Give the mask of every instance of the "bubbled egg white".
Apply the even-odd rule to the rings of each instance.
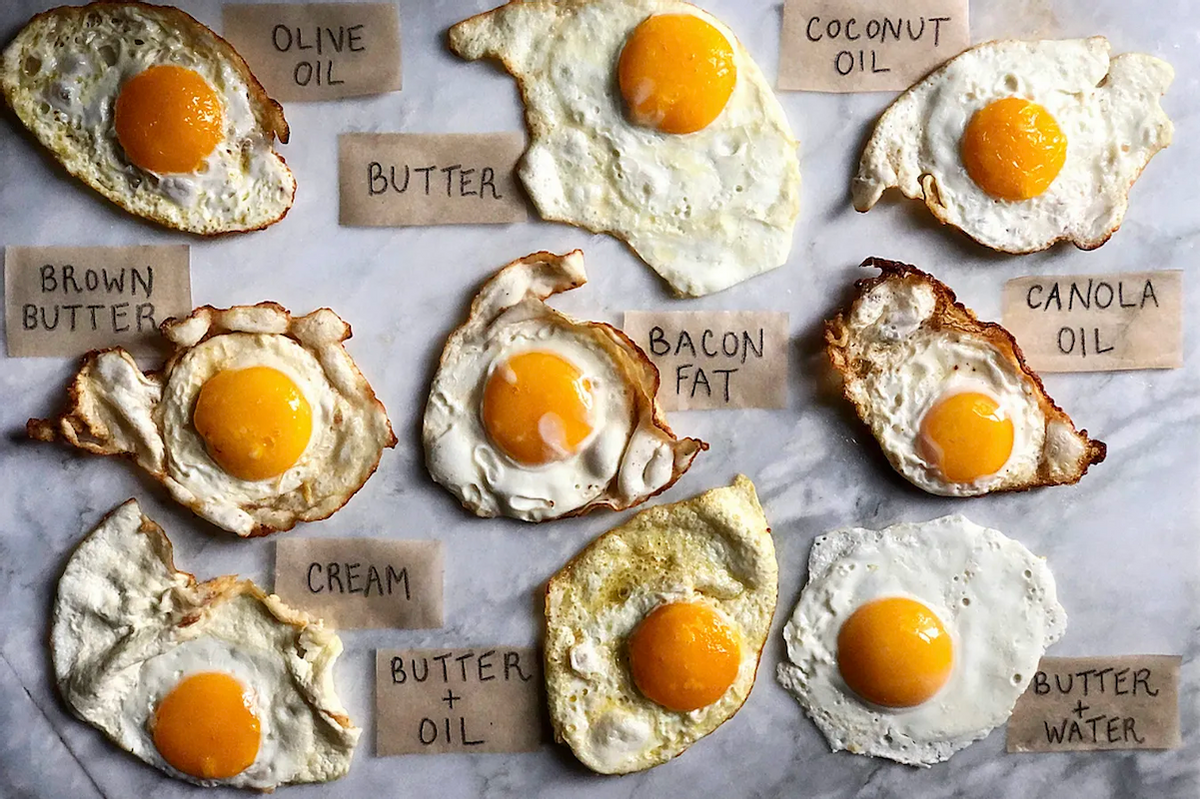
[[[786,262],[799,209],[800,174],[794,139],[783,110],[756,64],[726,26],[695,6],[676,0],[595,0],[568,3],[538,0],[508,4],[455,25],[450,32],[451,49],[465,58],[497,57],[520,83],[531,142],[517,172],[542,216],[620,237],[680,294],[697,296],[719,291]],[[630,34],[651,15],[692,14],[709,23],[727,40],[734,53],[737,81],[721,113],[701,130],[684,134],[666,133],[633,123],[625,111],[616,73],[619,59]]]
[[[807,583],[784,633],[789,661],[778,666],[778,679],[798,700],[823,733],[834,751],[845,750],[924,767],[944,760],[1004,722],[1035,673],[1041,656],[1065,631],[1066,615],[1056,596],[1055,583],[1047,565],[1018,542],[957,515],[917,524],[900,524],[878,531],[856,528],[834,531],[818,538],[811,549]],[[875,599],[901,597],[918,600],[938,618],[951,638],[953,655],[949,677],[933,697],[913,707],[884,709],[860,698],[847,685],[839,670],[838,632],[855,611]]]

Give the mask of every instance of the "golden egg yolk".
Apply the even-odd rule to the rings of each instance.
[[[876,705],[892,708],[914,707],[930,699],[948,680],[952,664],[952,643],[941,622],[933,612],[920,602],[902,596],[873,600],[854,612],[840,628],[837,641],[837,658],[839,670],[848,687],[859,696]]]
[[[699,603],[677,602],[658,606],[642,621],[629,640],[629,663],[635,686],[649,699],[669,710],[687,712],[708,706],[722,697],[737,677],[741,661],[740,644],[737,633],[710,607]]]
[[[649,17],[635,29],[622,50],[618,67],[619,86],[632,120],[637,124],[655,128],[665,133],[684,134],[702,130],[721,113],[733,91],[737,75],[733,49],[727,38],[708,22],[692,14],[663,14]]]
[[[200,779],[226,779],[241,773],[255,761],[260,743],[260,723],[250,706],[250,700],[243,685],[230,675],[219,672],[205,672],[191,675],[179,682],[160,702],[155,712],[152,731],[155,745],[161,755],[170,765],[184,773]]]
[[[942,399],[926,413],[921,426],[921,440],[924,453],[938,468],[944,478],[952,483],[967,483],[999,471],[1008,460],[1012,452],[1014,440],[1014,427],[1012,421],[1001,412],[998,403],[990,396],[976,392],[961,392]]]
[[[1067,142],[1054,117],[1041,105],[1016,97],[1008,97],[991,103],[975,113],[968,124],[961,143],[961,152],[967,172],[974,182],[992,197],[1012,201],[1028,200],[1045,192],[1058,175],[1065,162]]]
[[[312,412],[309,404],[293,380],[278,370],[268,367],[256,366],[243,369],[221,371],[206,381],[200,390],[193,416],[193,423],[213,459],[228,473],[242,480],[261,480],[279,475],[294,465],[307,447],[312,431]]]
[[[147,69],[125,82],[115,103],[114,122],[118,139],[130,161],[141,168],[158,173],[187,173],[196,171],[222,138],[223,117],[221,102],[209,83],[195,71],[176,65],[157,65]]]
[[[530,351],[517,354],[495,368],[486,383],[482,403],[482,422],[492,441],[509,457],[522,465],[540,465],[565,458],[576,452],[579,446],[592,432],[591,415],[593,403],[590,383],[575,365],[555,354],[542,351]]]

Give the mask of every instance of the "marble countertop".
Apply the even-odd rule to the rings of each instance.
[[[1187,277],[1185,367],[1173,371],[1045,375],[1049,394],[1110,448],[1108,459],[1076,486],[961,501],[924,496],[893,473],[870,438],[828,388],[819,324],[845,297],[862,258],[871,254],[916,263],[944,279],[983,319],[998,319],[1002,282],[1022,274],[1193,268],[1200,231],[1193,190],[1200,171],[1200,5],[1188,0],[975,0],[972,38],[1109,36],[1116,52],[1145,51],[1170,60],[1178,75],[1163,104],[1176,124],[1175,145],[1155,158],[1136,187],[1122,231],[1091,254],[1066,246],[1023,258],[996,256],[935,223],[914,203],[886,202],[866,216],[850,208],[847,183],[865,137],[891,95],[781,95],[801,145],[803,211],[788,265],[726,292],[691,302],[672,300],[656,277],[615,240],[540,221],[505,226],[413,229],[349,229],[337,225],[336,135],[343,131],[477,131],[522,129],[515,84],[497,69],[460,62],[443,47],[448,25],[491,6],[491,0],[402,0],[404,92],[349,101],[287,106],[294,140],[283,149],[301,188],[286,222],[260,233],[202,242],[145,225],[104,202],[41,155],[9,113],[0,122],[0,245],[191,243],[194,302],[220,305],[275,300],[297,311],[328,304],[354,325],[349,349],[386,404],[400,440],[363,491],[333,518],[289,532],[293,536],[372,535],[445,541],[446,626],[438,631],[348,631],[337,676],[343,700],[365,731],[349,776],[328,786],[285,788],[286,796],[558,796],[781,795],[814,797],[989,796],[1196,797],[1200,792],[1200,556],[1196,527],[1200,460],[1200,370],[1193,352],[1200,323],[1200,297]],[[662,500],[679,500],[745,472],[755,480],[775,534],[781,573],[779,607],[757,685],[741,713],[678,759],[643,774],[607,779],[585,772],[564,748],[548,745],[536,754],[375,758],[372,653],[377,648],[537,643],[536,597],[544,581],[586,543],[627,516],[606,513],[540,526],[470,518],[425,473],[417,428],[435,358],[481,279],[510,259],[538,249],[563,250],[584,248],[592,282],[555,303],[569,313],[617,322],[628,307],[788,310],[793,333],[791,399],[786,411],[675,412],[674,429],[714,445]],[[779,632],[799,594],[811,540],[831,528],[928,519],[953,511],[1002,530],[1048,558],[1071,623],[1052,654],[1166,653],[1183,655],[1183,748],[1168,752],[1007,755],[1003,729],[927,771],[828,750],[823,738],[771,675],[784,652]],[[59,574],[74,543],[120,501],[135,496],[175,541],[177,564],[201,577],[236,572],[269,586],[273,542],[235,539],[194,518],[126,465],[22,440],[24,421],[56,410],[75,362],[65,359],[2,359],[0,377],[0,795],[62,797],[193,796],[195,791],[130,758],[65,710],[51,679],[47,645],[48,613]],[[703,0],[702,4],[730,24],[769,77],[776,73],[780,4],[774,0]],[[5,41],[48,1],[8,0],[0,5],[0,37]],[[214,0],[179,3],[219,32],[220,4]]]

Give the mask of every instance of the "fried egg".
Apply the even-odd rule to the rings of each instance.
[[[776,604],[778,572],[770,530],[751,481],[740,475],[730,487],[713,489],[687,501],[647,509],[597,539],[549,581],[546,598],[546,680],[551,719],[557,740],[566,742],[581,762],[596,772],[614,774],[645,770],[675,757],[733,716],[749,696]]]
[[[292,205],[296,181],[273,145],[275,137],[286,143],[289,131],[280,106],[268,97],[243,60],[229,44],[181,10],[138,3],[98,2],[80,7],[61,7],[35,16],[3,53],[0,87],[18,117],[69,172],[127,211],[173,228],[199,234],[255,230],[280,220]]]
[[[1102,462],[1107,451],[1103,442],[1089,439],[1047,395],[1038,377],[1027,367],[1013,337],[999,325],[979,322],[972,312],[957,302],[953,291],[929,275],[905,264],[870,258],[862,264],[882,269],[880,277],[858,281],[851,307],[826,324],[827,351],[833,365],[843,378],[843,393],[873,433],[893,467],[910,482],[931,494],[963,496],[1077,482],[1092,464]]]
[[[499,59],[520,84],[531,142],[517,172],[543,218],[619,236],[679,294],[695,296],[717,292],[786,262],[799,209],[800,175],[795,142],[783,110],[759,69],[729,29],[706,12],[678,0],[535,0],[514,2],[459,23],[450,29],[450,46],[460,57]]]
[[[672,486],[706,444],[694,438],[677,439],[665,421],[656,399],[660,376],[645,354],[621,332],[607,323],[575,321],[544,304],[543,299],[586,283],[581,251],[561,256],[538,252],[514,262],[495,274],[476,295],[466,322],[449,336],[430,389],[422,433],[430,475],[454,494],[466,508],[483,517],[502,515],[531,522],[581,514],[600,506],[624,510]]]
[[[143,373],[128,353],[118,348],[89,353],[69,389],[68,407],[59,417],[28,422],[27,431],[31,438],[48,441],[58,438],[89,452],[126,455],[166,487],[175,499],[214,524],[244,537],[290,529],[296,522],[324,519],[342,507],[376,469],[383,449],[396,443],[386,412],[342,345],[351,328],[328,308],[295,318],[277,304],[224,308],[201,307],[184,319],[166,321],[161,330],[176,349],[160,371]]]
[[[1146,54],[1124,54],[1110,59],[1107,39],[1095,37],[1081,40],[987,42],[963,52],[901,95],[880,119],[864,151],[852,189],[855,209],[869,211],[887,188],[897,187],[908,197],[921,199],[941,222],[953,225],[988,247],[1013,254],[1039,251],[1063,239],[1087,250],[1101,246],[1121,224],[1127,207],[1129,190],[1153,155],[1171,142],[1173,126],[1158,102],[1174,77],[1170,65]]]
[[[789,661],[777,666],[779,683],[795,696],[826,737],[833,751],[845,750],[923,767],[942,761],[1003,723],[1034,675],[1045,649],[1063,636],[1067,616],[1057,600],[1055,582],[1046,564],[1018,542],[956,514],[924,523],[895,525],[880,531],[853,528],[835,531],[817,538],[810,552],[808,581],[784,633]]]
[[[160,527],[143,515],[137,502],[130,499],[107,517],[75,550],[61,578],[53,611],[51,638],[54,672],[61,694],[75,715],[100,729],[119,746],[174,778],[207,786],[226,785],[270,791],[281,784],[328,781],[346,774],[360,730],[352,724],[335,691],[332,668],[343,648],[338,636],[318,621],[266,594],[251,582],[225,576],[201,583],[173,566],[171,544]]]

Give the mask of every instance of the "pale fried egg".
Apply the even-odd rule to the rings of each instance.
[[[219,309],[204,306],[182,320],[168,320],[161,329],[176,349],[160,372],[143,373],[127,352],[117,348],[89,353],[70,388],[68,408],[57,418],[29,421],[28,435],[41,440],[60,438],[77,447],[101,454],[125,454],[167,487],[175,499],[218,526],[246,537],[289,529],[297,522],[324,519],[343,506],[374,472],[384,448],[397,443],[385,410],[341,343],[350,336],[349,326],[328,308],[295,318],[275,303]]]
[[[0,87],[17,116],[71,173],[129,212],[187,232],[206,234],[260,229],[281,219],[292,204],[296,181],[282,159],[272,148],[276,136],[286,143],[289,131],[280,106],[269,98],[234,49],[209,29],[178,9],[137,3],[99,2],[80,7],[61,7],[36,16],[4,51]]]
[[[466,59],[498,58],[520,83],[531,142],[518,170],[525,187],[543,217],[619,236],[679,293],[696,296],[719,291],[786,262],[799,209],[799,168],[794,139],[782,108],[756,65],[729,29],[709,14],[679,0],[536,0],[512,3],[454,25],[450,32],[451,49]]]
[[[729,719],[748,698],[775,608],[778,574],[771,532],[750,480],[740,475],[730,487],[711,490],[693,499],[648,509],[597,539],[549,581],[546,598],[546,677],[551,719],[557,739],[566,742],[583,764],[600,773],[626,773],[656,766],[676,756]]]
[[[697,439],[676,439],[657,406],[658,372],[643,352],[618,330],[604,323],[575,321],[544,304],[543,299],[586,282],[581,251],[562,256],[539,252],[510,264],[490,279],[475,297],[468,318],[448,339],[430,389],[422,430],[430,476],[457,496],[465,507],[483,517],[502,515],[533,522],[583,513],[601,505],[620,510],[635,505],[671,486],[707,445]]]
[[[1105,459],[1105,444],[1088,438],[1086,430],[1077,432],[1070,418],[1047,396],[1039,378],[1025,366],[1013,337],[999,325],[979,322],[971,311],[955,301],[953,292],[933,277],[911,266],[872,258],[862,264],[882,269],[880,277],[859,281],[850,308],[826,324],[827,351],[834,367],[844,378],[843,392],[877,439],[892,466],[914,485],[933,494],[960,496],[1077,482],[1091,465]]]
[[[778,665],[778,679],[797,699],[825,735],[833,751],[845,750],[924,767],[944,760],[1004,722],[1036,672],[1041,656],[1065,631],[1066,615],[1057,600],[1054,579],[1044,562],[1018,542],[955,515],[920,524],[900,524],[878,531],[855,528],[835,531],[817,538],[810,553],[808,581],[784,633],[789,662]]]
[[[1174,77],[1170,65],[1146,54],[1124,54],[1110,59],[1107,39],[1095,37],[1081,40],[987,42],[963,52],[901,95],[882,116],[864,152],[852,187],[855,208],[867,212],[889,187],[897,187],[908,197],[922,199],[938,220],[959,228],[984,245],[1009,253],[1033,253],[1064,239],[1088,250],[1102,245],[1120,225],[1127,207],[1129,190],[1153,155],[1171,142],[1173,127],[1158,102]]]
[[[130,500],[111,513],[76,549],[60,579],[51,634],[54,671],[61,693],[71,710],[132,754],[176,778],[208,786],[228,785],[269,791],[282,784],[326,781],[345,775],[360,732],[348,718],[333,685],[333,665],[343,649],[339,637],[320,622],[264,593],[255,584],[228,576],[201,583],[173,566],[171,544],[159,526],[144,516],[135,500]]]

